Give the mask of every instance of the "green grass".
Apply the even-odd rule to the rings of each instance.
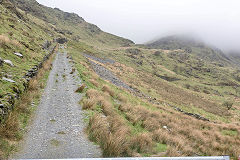
[[[156,143],[156,147],[154,149],[157,153],[164,152],[168,151],[167,150],[167,145],[166,144]]]
[[[0,138],[0,147],[2,151],[3,149],[4,153],[4,158],[10,157],[8,156],[13,152],[17,150],[16,146],[14,145],[9,144],[6,140]]]
[[[0,151],[2,151],[5,158],[9,157],[9,155],[18,150],[18,141],[20,141],[26,133],[25,132],[26,127],[27,127],[32,116],[32,115],[37,108],[38,104],[39,106],[41,96],[44,90],[45,89],[39,89],[36,94],[27,105],[28,106],[25,106],[27,111],[25,112],[17,111],[16,110],[19,121],[19,130],[15,133],[15,137],[14,138],[16,139],[15,143],[11,144],[8,139],[0,137]],[[44,72],[43,76],[39,79],[38,84],[44,84],[44,86],[46,85],[50,71],[49,70],[45,72]],[[19,100],[17,100],[15,106],[15,110],[19,108],[17,108],[20,103],[21,103],[21,99]],[[32,103],[34,103],[34,106],[32,106]],[[24,93],[22,94],[26,94],[28,93]],[[24,96],[26,95],[21,95]],[[1,154],[0,157],[1,159]]]
[[[15,94],[12,88],[15,86],[21,91],[25,90],[23,84],[24,80],[23,77],[25,73],[39,63],[43,58],[46,54],[44,50],[41,47],[45,40],[51,41],[52,37],[46,32],[45,32],[43,28],[44,24],[36,24],[42,21],[38,19],[33,22],[33,18],[29,13],[27,17],[30,19],[28,21],[24,22],[16,17],[11,11],[5,12],[6,8],[0,4],[1,15],[0,22],[0,35],[3,35],[11,40],[17,41],[21,45],[17,46],[9,43],[4,44],[0,47],[1,57],[3,59],[11,60],[15,67],[11,67],[5,64],[1,68],[2,75],[0,75],[0,96],[3,96],[9,93],[11,94]],[[5,76],[10,74],[10,78],[17,82],[15,84],[4,81],[1,78],[1,76]],[[13,54],[16,52],[20,52],[25,57],[21,58]],[[4,98],[0,98],[1,103],[6,103],[6,100]],[[9,27],[9,25],[14,25],[14,28]],[[11,19],[11,21],[8,20]],[[54,31],[51,32],[54,33]],[[25,45],[22,44],[27,44]]]
[[[234,130],[223,130],[221,131],[223,135],[230,136],[237,136],[238,134],[238,132]]]

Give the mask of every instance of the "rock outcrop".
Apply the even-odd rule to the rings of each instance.
[[[21,58],[23,58],[23,55],[20,53],[17,52],[13,54],[15,54],[15,55]]]
[[[5,63],[12,67],[14,66],[11,60],[4,60],[4,64]]]

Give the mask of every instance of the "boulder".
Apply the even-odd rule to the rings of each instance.
[[[3,77],[2,80],[7,81],[13,83],[14,83],[16,82],[12,80],[5,77]]]
[[[20,53],[17,52],[13,54],[15,54],[15,55],[21,58],[23,58],[23,55]]]
[[[12,62],[13,61],[8,60],[4,60],[4,64],[5,63],[13,67],[14,66]]]

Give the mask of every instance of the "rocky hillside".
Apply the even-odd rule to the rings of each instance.
[[[26,14],[30,14],[44,21],[45,22],[49,23],[50,27],[52,30],[56,31],[59,35],[78,40],[82,41],[87,42],[90,44],[98,45],[119,46],[127,46],[133,44],[133,42],[129,40],[122,38],[116,36],[102,31],[100,28],[93,24],[88,23],[81,17],[76,14],[72,13],[63,12],[57,8],[51,9],[53,8],[46,7],[40,4],[35,0],[12,0],[12,4],[13,3],[19,8],[23,10]]]

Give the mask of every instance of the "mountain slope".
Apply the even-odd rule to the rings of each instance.
[[[99,144],[105,157],[136,156],[184,156],[207,155],[229,155],[236,158],[239,152],[240,138],[239,122],[240,118],[240,72],[222,52],[209,46],[190,39],[171,37],[148,46],[142,45],[134,45],[131,41],[104,32],[94,25],[88,23],[82,18],[77,15],[46,7],[33,0],[5,0],[0,2],[1,15],[0,24],[0,57],[5,60],[11,60],[15,67],[5,63],[1,66],[0,95],[1,103],[7,104],[9,95],[16,96],[16,85],[22,92],[24,88],[22,78],[26,72],[40,62],[46,53],[42,46],[47,46],[46,40],[50,41],[53,47],[56,43],[53,39],[67,37],[68,41],[65,45],[69,59],[75,67],[71,72],[76,72],[85,83],[77,90],[83,94],[82,107],[87,110],[88,115],[86,119],[89,138]],[[0,156],[6,156],[14,150],[14,145],[21,137],[18,131],[23,131],[22,127],[26,126],[26,122],[30,115],[25,113],[30,110],[26,110],[14,119],[7,119],[11,122],[23,121],[20,126],[9,125],[4,127],[15,131],[8,137],[4,135],[0,126]],[[13,79],[16,83],[6,82],[3,77]],[[27,105],[33,110],[32,101],[28,100]],[[15,52],[23,53],[23,58],[16,56]],[[113,85],[120,83],[127,87],[123,88]],[[55,75],[60,79],[69,78],[65,75],[61,76]],[[111,81],[105,80],[105,76],[110,77]],[[67,70],[69,75],[71,70]],[[96,73],[101,73],[99,77]],[[55,120],[50,119],[50,123]],[[19,105],[14,107],[18,109]]]
[[[173,35],[175,36],[170,36],[162,38],[153,42],[148,43],[147,46],[151,48],[160,49],[175,50],[179,49],[182,50],[187,53],[195,55],[200,58],[208,61],[211,62],[213,61],[224,65],[226,64],[227,65],[231,64],[231,60],[220,50],[212,46],[207,45],[199,40],[195,38],[189,36],[179,35]]]
[[[111,47],[116,46],[132,45],[134,43],[129,40],[103,32],[97,26],[87,23],[80,17],[75,14],[66,13],[57,9],[53,9],[43,6],[32,0],[23,0],[19,1],[7,0],[0,0],[0,82],[0,122],[2,123],[0,126],[0,159],[4,158],[10,154],[15,148],[16,142],[21,139],[27,122],[33,110],[32,105],[37,104],[40,97],[41,90],[44,86],[50,66],[51,61],[47,61],[47,66],[43,66],[44,70],[44,74],[41,70],[38,75],[39,81],[35,80],[30,82],[32,86],[28,87],[29,79],[38,73],[39,66],[43,65],[43,60],[45,61],[53,50],[56,45],[56,38],[66,38],[69,40],[73,40],[78,43],[80,47],[87,46],[90,50],[94,47],[105,46]]]
[[[1,49],[0,47],[1,69],[1,77],[11,78],[19,84],[22,91],[23,88],[23,75],[29,70],[40,62],[46,54],[42,46],[44,46],[56,43],[53,40],[59,37],[70,39],[80,43],[84,46],[87,44],[98,46],[107,46],[114,47],[112,46],[133,45],[132,41],[118,37],[102,31],[96,26],[88,23],[76,14],[68,13],[62,11],[58,9],[49,8],[39,4],[34,0],[27,0],[11,1],[5,0],[0,3],[1,14],[0,27],[0,41]],[[1,80],[1,89],[0,94],[2,98],[9,92],[13,92],[12,88],[15,84]],[[11,64],[3,63],[3,60],[9,60],[13,63],[13,67]],[[19,57],[13,53],[21,53],[24,57]],[[92,49],[92,46],[88,47]]]
[[[78,16],[77,14],[64,12],[60,10],[57,8],[51,9],[53,8],[46,7],[40,4],[35,0],[12,0],[12,4],[13,3],[18,7],[27,13],[39,18],[50,24],[52,28],[62,36],[63,36],[86,42],[93,45],[106,46],[127,46],[133,44],[133,42],[129,40],[122,38],[116,36],[102,31],[100,28],[95,25],[86,22],[83,18]]]

